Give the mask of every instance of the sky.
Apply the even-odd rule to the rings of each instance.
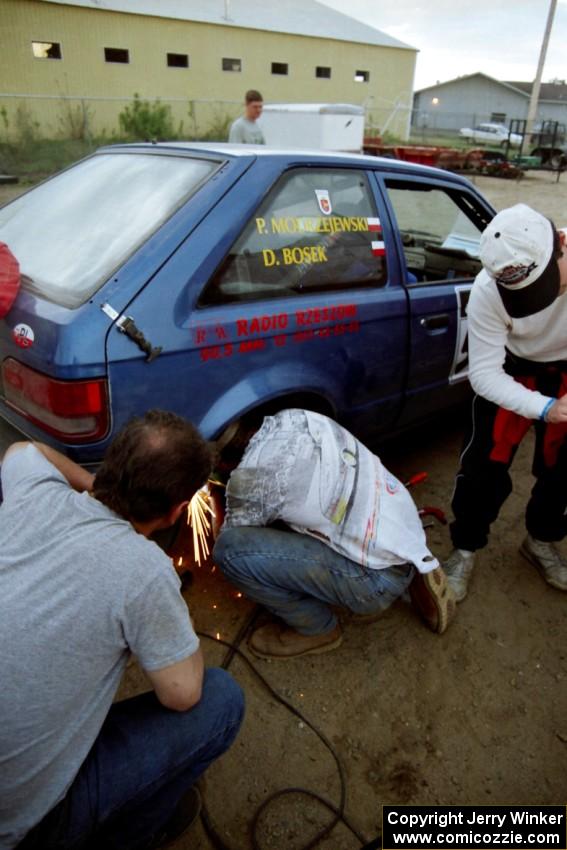
[[[415,90],[462,75],[481,71],[500,80],[534,81],[550,0],[420,0],[326,0],[320,0],[328,6],[358,19],[418,49],[415,82]],[[567,79],[567,0],[558,0],[543,76],[544,83],[554,78]]]

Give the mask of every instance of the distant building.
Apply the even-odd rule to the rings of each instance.
[[[526,119],[533,83],[500,81],[483,73],[478,72],[424,88],[415,92],[413,121],[414,127],[452,131],[474,124],[487,121],[508,124],[511,119]],[[553,120],[567,124],[567,85],[563,82],[542,84],[538,103],[537,120]]]
[[[266,101],[343,102],[365,105],[373,122],[405,138],[410,124],[416,49],[314,0],[284,0],[278,3],[265,0],[0,0],[0,33],[2,37],[2,69],[0,103],[12,126],[19,106],[29,111],[44,133],[63,133],[62,125],[80,121],[81,111],[88,116],[92,132],[117,130],[117,116],[134,93],[151,100],[158,98],[171,104],[176,121],[183,121],[187,136],[195,124],[195,104],[203,116],[204,104],[208,104],[209,124],[218,119],[223,103],[232,114],[238,114],[246,89],[259,88]]]

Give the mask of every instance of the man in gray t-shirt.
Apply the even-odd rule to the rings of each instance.
[[[265,140],[262,131],[257,122],[262,113],[263,107],[263,99],[261,93],[255,90],[248,90],[245,96],[245,112],[243,116],[234,121],[230,129],[229,138],[229,143],[239,143],[259,145],[265,145]]]
[[[242,714],[242,698],[238,687],[223,670],[204,670],[201,650],[170,559],[147,537],[175,522],[211,471],[211,449],[191,424],[172,414],[154,411],[128,424],[111,445],[96,478],[54,450],[40,444],[16,443],[5,454],[1,469],[3,501],[0,514],[0,850],[66,848],[88,840],[101,847],[147,848],[168,834],[169,824],[198,807],[197,791],[189,789],[211,761],[227,749],[237,732]],[[154,691],[111,705],[130,654],[135,654]]]

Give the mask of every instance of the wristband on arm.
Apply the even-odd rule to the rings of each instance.
[[[547,422],[547,415],[552,405],[555,403],[556,399],[551,398],[553,399],[549,399],[542,412],[540,415],[540,420],[545,422],[546,420]]]

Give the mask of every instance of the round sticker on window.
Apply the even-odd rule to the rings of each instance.
[[[16,344],[23,348],[27,348],[33,345],[35,338],[34,332],[32,328],[26,324],[21,323],[16,326],[13,331],[13,338]]]

